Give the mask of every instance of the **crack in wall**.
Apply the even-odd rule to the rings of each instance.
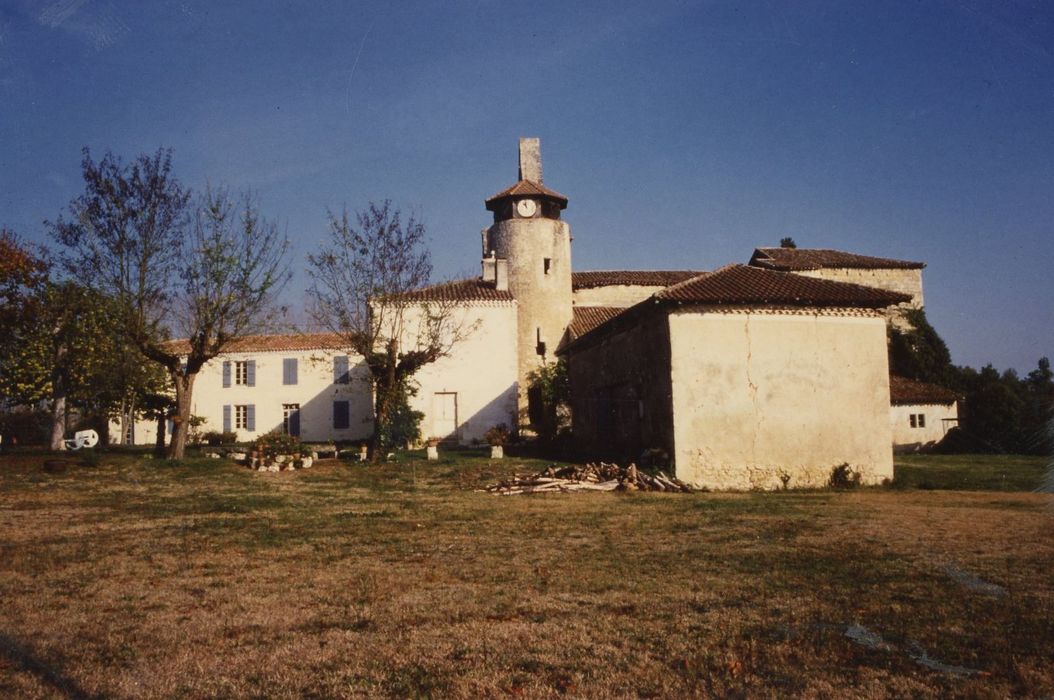
[[[751,372],[752,362],[752,346],[750,322],[751,314],[745,314],[744,329],[746,344],[746,373],[747,383],[751,394],[751,398],[754,408],[755,423],[751,438],[751,461],[756,460],[758,440],[764,419],[762,415],[758,397],[758,386],[753,380]]]

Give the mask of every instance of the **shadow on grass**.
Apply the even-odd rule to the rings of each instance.
[[[29,649],[8,635],[0,633],[0,656],[4,657],[17,667],[34,675],[45,684],[74,700],[85,700],[104,697],[96,694],[90,694],[69,677],[41,659]]]

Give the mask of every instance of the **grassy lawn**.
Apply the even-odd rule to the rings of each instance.
[[[46,472],[39,455],[0,456],[0,697],[355,697],[368,696],[517,697],[728,697],[972,697],[1047,696],[1054,692],[1054,507],[1049,494],[1031,493],[1041,461],[975,458],[957,469],[950,458],[906,458],[898,462],[898,484],[920,488],[735,494],[588,493],[501,497],[473,491],[513,470],[534,470],[545,463],[508,459],[500,463],[464,454],[436,463],[409,461],[369,468],[330,461],[300,472],[254,473],[225,462],[196,459],[173,467],[131,455],[102,455],[97,466]],[[938,488],[990,487],[1001,491],[926,490],[922,482]]]
[[[962,490],[1011,491],[1034,491],[1041,487],[1050,472],[1052,463],[1049,458],[1015,455],[897,455],[896,460],[895,477],[897,485],[908,488]]]

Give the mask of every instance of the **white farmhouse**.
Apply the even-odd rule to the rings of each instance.
[[[943,387],[891,374],[890,379],[891,407],[890,419],[894,452],[911,452],[926,451],[941,441],[950,429],[959,423],[957,394]]]

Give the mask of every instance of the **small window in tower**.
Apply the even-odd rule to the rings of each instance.
[[[541,356],[544,356],[546,353],[546,344],[541,338],[540,328],[536,328],[536,353]]]
[[[551,258],[543,258],[543,266],[544,274],[546,275],[550,274],[551,268]]]

